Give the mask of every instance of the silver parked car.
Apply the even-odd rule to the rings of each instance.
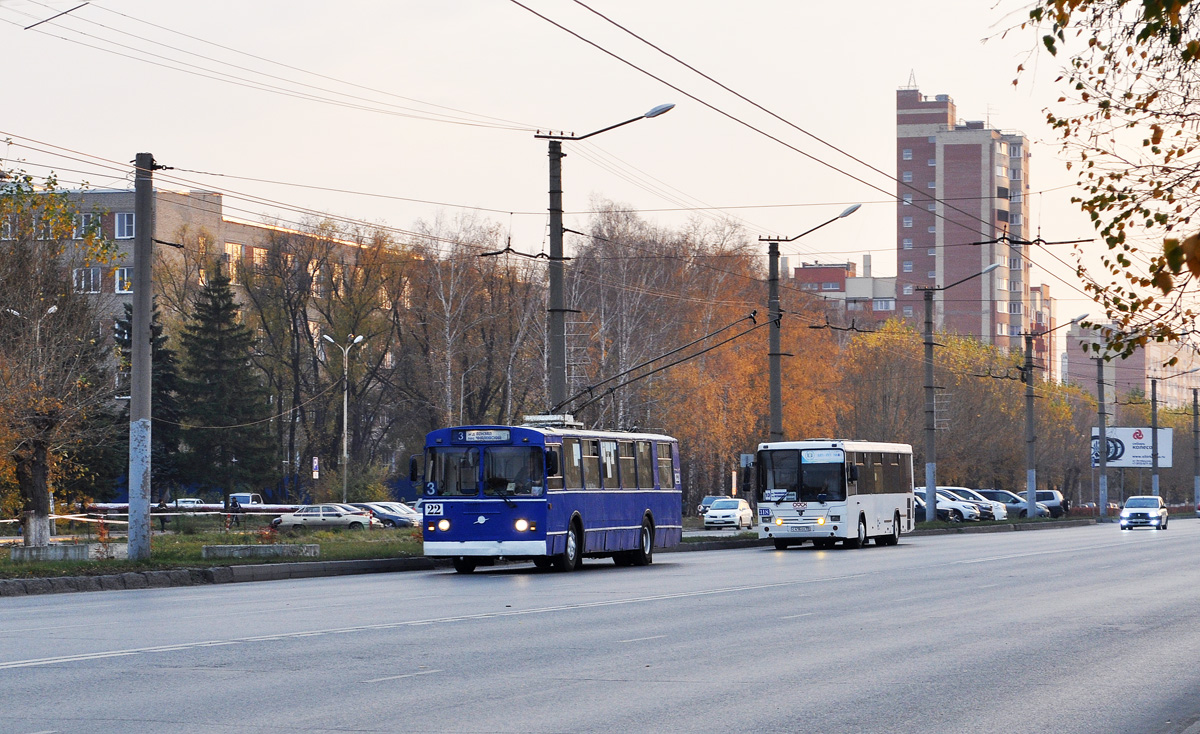
[[[988,499],[1003,503],[1006,507],[1008,516],[1015,518],[1027,518],[1027,505],[1026,498],[1006,490],[980,489],[977,492]],[[1037,517],[1051,517],[1051,511],[1044,503],[1036,502]]]
[[[704,528],[709,529],[725,527],[731,527],[735,529],[752,527],[754,515],[748,502],[744,499],[724,498],[715,500],[704,515]]]
[[[282,530],[343,528],[355,530],[370,527],[382,527],[381,523],[364,510],[346,505],[332,504],[302,506],[293,513],[283,515],[272,522],[272,525]]]

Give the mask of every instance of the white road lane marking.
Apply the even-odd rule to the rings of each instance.
[[[806,613],[785,616],[778,618],[781,620],[792,619],[804,617],[811,616],[815,613],[810,612]]]
[[[665,638],[667,635],[659,635],[653,636],[640,638],[636,638],[624,640],[620,640],[619,643],[628,643],[644,641]]]
[[[443,671],[439,669],[437,670],[430,670],[392,676],[370,679],[362,681],[362,683],[372,683],[396,680],[431,674],[443,672]]]
[[[867,572],[819,578],[727,587],[652,595],[622,599],[587,602],[526,609],[374,624],[237,638],[225,640],[213,640],[51,657],[0,662],[0,670],[4,670],[127,656],[159,652],[182,651],[207,647],[295,639],[307,637],[393,629],[425,625],[504,618],[679,599],[738,593],[755,590],[792,587],[846,580],[865,577]]]

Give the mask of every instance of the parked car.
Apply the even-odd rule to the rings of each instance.
[[[284,530],[344,528],[349,529],[363,529],[370,526],[382,527],[382,523],[371,516],[367,511],[347,505],[335,504],[303,506],[293,513],[285,514],[272,521],[272,526]]]
[[[711,529],[725,527],[731,527],[735,529],[752,528],[754,517],[753,512],[748,502],[744,499],[724,498],[718,498],[710,505],[704,516],[704,529]]]
[[[1058,518],[1068,514],[1070,509],[1068,500],[1057,490],[1036,490],[1036,500],[1049,508],[1052,517]]]
[[[939,511],[944,507],[949,511],[950,521],[979,521],[981,514],[976,504],[959,500],[943,492],[937,492],[937,507]],[[914,490],[916,494],[924,500],[926,499],[925,487],[919,487]]]
[[[422,518],[414,513],[402,512],[384,503],[350,503],[352,507],[367,510],[372,513],[372,517],[380,521],[384,527],[418,527]]]
[[[703,499],[698,506],[697,511],[702,518],[707,512],[712,503],[721,499],[732,499],[727,496],[715,496],[711,495],[703,498]]]
[[[966,501],[974,502],[981,506],[982,514],[982,519],[999,521],[1007,519],[1007,509],[1004,503],[985,497],[976,490],[964,487],[939,487],[939,491],[945,491]]]
[[[1027,503],[1026,498],[1006,490],[986,489],[978,489],[978,493],[986,498],[1003,503],[1006,507],[1009,515],[1015,518],[1027,518]],[[1051,517],[1051,511],[1044,503],[1036,503],[1037,510],[1036,517]]]
[[[259,493],[238,492],[229,494],[230,503],[236,502],[242,507],[260,505],[264,504],[263,499]]]
[[[198,498],[177,498],[171,502],[171,506],[177,508],[195,508],[205,504],[203,500]]]
[[[1138,527],[1166,530],[1168,525],[1168,510],[1162,498],[1158,496],[1133,496],[1128,499],[1120,513],[1119,525],[1122,530]]]
[[[914,497],[914,522],[921,522],[925,521],[926,515],[926,504],[922,496],[919,495]],[[939,502],[937,513],[937,520],[948,522],[952,521],[949,509]]]

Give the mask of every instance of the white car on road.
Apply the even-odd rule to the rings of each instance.
[[[752,527],[754,515],[748,502],[743,499],[726,498],[715,500],[704,515],[704,529],[711,529],[725,527],[731,527],[735,529],[748,528]]]
[[[1121,530],[1131,529],[1137,527],[1146,527],[1158,530],[1166,530],[1168,525],[1168,513],[1164,500],[1159,496],[1134,496],[1127,499],[1121,511],[1119,522]]]

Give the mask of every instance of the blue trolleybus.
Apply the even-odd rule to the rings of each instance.
[[[469,573],[500,558],[532,561],[538,568],[578,569],[583,557],[612,557],[617,565],[649,565],[655,549],[678,545],[682,536],[682,498],[677,440],[666,435],[585,430],[566,423],[560,425],[462,426],[436,430],[426,436],[423,476],[414,457],[411,473],[414,481],[421,480],[425,556],[451,558],[458,573]]]

